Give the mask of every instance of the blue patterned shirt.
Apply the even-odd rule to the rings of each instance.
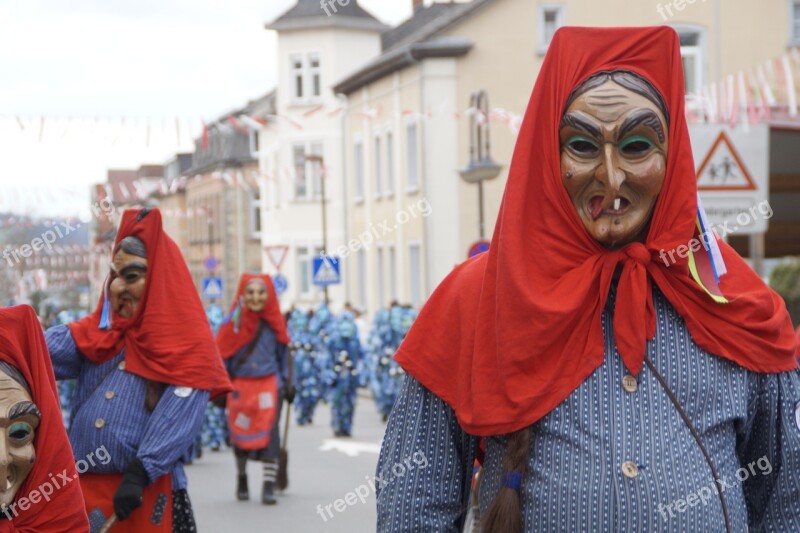
[[[45,336],[57,379],[77,379],[77,386],[72,401],[72,412],[69,435],[76,461],[83,461],[88,473],[122,473],[132,458],[139,457],[151,481],[172,472],[174,489],[184,489],[188,485],[182,464],[190,458],[189,451],[202,424],[209,395],[207,391],[171,386],[166,387],[160,400],[151,414],[145,409],[146,380],[124,370],[124,350],[110,360],[98,365],[92,363],[78,351],[69,329],[65,326],[57,326],[47,330]],[[96,451],[104,446],[110,459],[105,465],[96,458]],[[86,459],[92,454],[94,464]]]
[[[289,355],[287,345],[280,342],[272,329],[265,324],[260,337],[253,351],[243,364],[241,362],[248,350],[248,345],[246,345],[230,358],[225,361],[226,368],[233,377],[262,377],[277,374],[279,386],[283,390],[288,379],[288,359]]]
[[[520,489],[525,532],[725,532],[722,508],[711,471],[697,443],[652,371],[645,367],[636,379],[629,375],[615,347],[611,314],[607,307],[602,319],[605,336],[605,362],[557,407],[533,426],[527,472]],[[647,353],[696,428],[718,471],[720,488],[726,500],[733,531],[800,532],[800,373],[756,374],[704,351],[693,342],[683,320],[657,290],[653,291],[658,333],[647,345]],[[478,439],[462,431],[451,408],[409,375],[392,412],[377,467],[378,532],[460,532],[465,518]],[[506,435],[485,438],[485,470],[478,500],[484,515],[501,486]]]

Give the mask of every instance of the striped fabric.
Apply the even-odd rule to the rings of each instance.
[[[153,413],[148,413],[144,406],[146,387],[144,379],[120,369],[120,365],[124,360],[124,350],[116,357],[100,365],[95,365],[84,358],[77,350],[69,329],[65,326],[57,326],[47,330],[45,335],[57,379],[77,379],[77,387],[73,398],[69,435],[76,461],[84,460],[87,473],[120,473],[135,456],[141,460],[151,480],[168,473],[173,473],[173,490],[186,489],[187,482],[182,463],[190,458],[189,451],[201,426],[209,396],[209,392],[173,386],[167,387]],[[105,447],[106,452],[101,459],[110,458],[105,465],[97,456],[97,450]]]
[[[699,447],[653,373],[646,366],[634,382],[622,379],[628,374],[614,345],[612,322],[613,292],[602,320],[606,341],[606,361],[567,399],[534,426],[527,474],[521,485],[525,532],[725,532],[724,518],[711,471]],[[768,532],[800,532],[800,375],[796,372],[763,375],[752,373],[701,350],[692,340],[682,319],[656,289],[657,335],[647,346],[648,355],[694,424],[715,463],[729,511],[733,531]],[[479,440],[461,430],[450,407],[409,376],[391,414],[377,468],[378,532],[461,531],[467,508],[473,459]],[[486,438],[485,472],[480,495],[480,507],[483,515],[501,486],[505,436]]]

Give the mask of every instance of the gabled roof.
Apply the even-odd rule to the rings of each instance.
[[[469,2],[434,3],[416,10],[411,17],[398,26],[385,31],[382,35],[382,54],[354,73],[337,83],[333,88],[336,93],[350,94],[363,86],[427,57],[458,57],[467,53],[474,44],[466,38],[454,36],[440,36],[443,32],[469,17],[494,0],[473,0]]]
[[[359,5],[357,0],[351,0],[346,3],[339,0],[298,0],[297,4],[281,15],[272,22],[265,24],[265,28],[280,31],[313,29],[327,27],[338,27],[363,30],[384,31],[387,27]]]

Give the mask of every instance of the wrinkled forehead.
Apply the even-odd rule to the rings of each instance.
[[[576,97],[565,111],[564,116],[573,113],[581,113],[590,115],[602,121],[611,122],[618,120],[636,110],[647,110],[653,112],[664,126],[667,121],[658,105],[646,97],[618,84],[611,79],[599,86],[592,88]]]
[[[247,283],[245,289],[250,290],[257,291],[266,290],[266,283],[262,279],[256,278]]]
[[[23,401],[32,401],[31,395],[24,386],[10,376],[0,368],[0,403],[17,403]]]

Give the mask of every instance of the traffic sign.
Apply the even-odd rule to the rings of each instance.
[[[339,264],[339,258],[335,256],[320,256],[313,258],[312,275],[312,281],[314,285],[322,287],[341,283]]]
[[[213,272],[219,264],[219,262],[214,256],[210,256],[205,259],[203,264],[206,269],[210,272]]]
[[[271,263],[272,263],[276,270],[280,271],[281,266],[286,256],[288,249],[288,245],[270,245],[268,246],[264,246],[264,249]]]
[[[272,277],[273,284],[275,288],[277,295],[280,296],[285,293],[288,288],[288,281],[286,277],[279,273]]]
[[[468,258],[470,258],[481,253],[488,251],[490,246],[490,242],[485,240],[479,240],[472,244],[469,249],[468,254]]]
[[[223,281],[221,277],[204,277],[202,280],[202,297],[205,299],[219,299],[223,297]]]
[[[713,124],[691,124],[689,128],[693,155],[699,164],[697,168],[697,188],[710,225],[714,227],[723,226],[728,228],[728,233],[753,234],[767,232],[770,212],[768,208],[769,174],[769,126],[765,124],[751,125],[746,131],[743,127],[731,128],[727,125]]]

